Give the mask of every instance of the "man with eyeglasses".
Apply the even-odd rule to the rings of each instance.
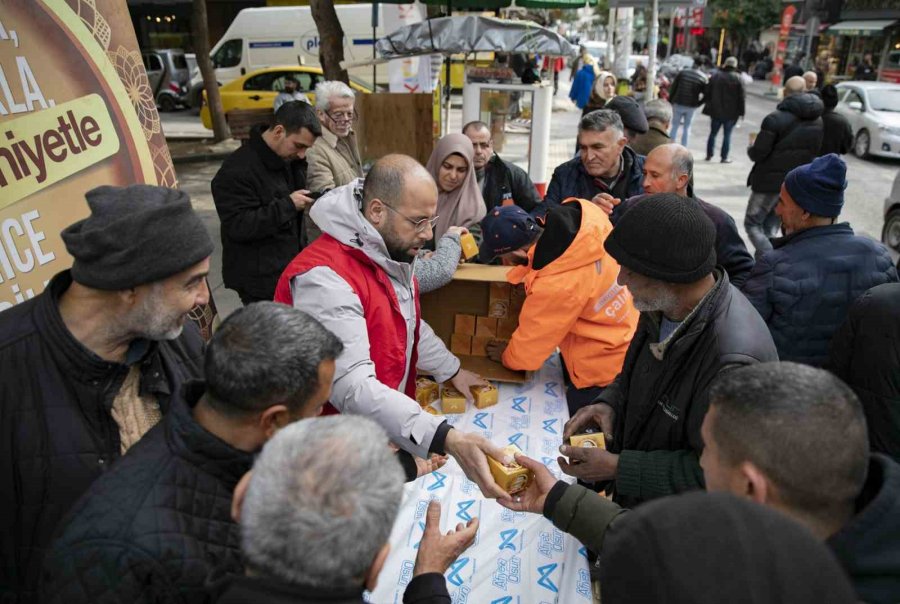
[[[362,164],[353,127],[357,118],[354,107],[355,93],[348,85],[340,81],[323,81],[316,85],[316,109],[318,118],[323,127],[323,133],[310,150],[308,156],[308,185],[311,191],[322,192],[341,186],[346,185],[363,176]],[[306,220],[304,225],[303,244],[307,245],[317,239],[321,234],[321,230],[313,220]]]
[[[310,213],[324,233],[290,263],[277,284],[275,300],[293,306],[312,315],[342,340],[345,352],[337,359],[331,402],[338,412],[365,415],[377,421],[399,447],[424,459],[432,453],[453,455],[469,478],[477,483],[486,497],[508,499],[508,495],[492,480],[485,455],[501,460],[509,457],[480,435],[453,429],[443,418],[426,413],[415,400],[415,384],[418,371],[450,384],[471,399],[470,387],[486,383],[478,375],[461,368],[460,362],[420,317],[418,285],[413,276],[418,253],[432,237],[438,193],[436,184],[427,170],[410,156],[388,155],[376,162],[365,179],[337,188],[319,199]]]
[[[494,151],[492,138],[490,129],[486,123],[479,121],[473,121],[464,126],[462,132],[472,141],[474,153],[473,163],[480,188],[488,211],[496,207],[515,204],[530,213],[541,201],[534,184],[526,172],[521,168],[500,158]]]
[[[213,198],[220,221],[223,251],[222,270],[225,287],[237,291],[244,306],[260,300],[271,301],[279,275],[300,249],[300,236],[304,211],[312,202],[306,182],[306,153],[321,134],[320,124],[311,105],[300,101],[284,103],[276,112],[272,126],[259,126],[252,128],[249,142],[226,158],[211,184]]]

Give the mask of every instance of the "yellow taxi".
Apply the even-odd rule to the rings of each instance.
[[[255,70],[239,78],[225,84],[219,88],[225,114],[233,109],[257,109],[272,108],[277,94],[283,90],[285,79],[290,76],[299,82],[299,92],[304,93],[313,105],[315,101],[315,85],[325,79],[321,67],[314,67],[294,65],[270,67]],[[201,121],[206,128],[213,128],[205,91],[202,96],[203,100],[200,112]],[[358,93],[368,93],[372,90],[366,83],[351,77],[350,86]]]

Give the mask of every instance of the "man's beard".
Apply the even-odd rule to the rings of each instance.
[[[175,314],[167,307],[163,298],[161,285],[155,285],[140,307],[135,310],[131,319],[132,331],[136,336],[156,341],[177,339],[182,333],[185,319],[183,314]]]
[[[661,312],[664,314],[675,309],[678,303],[678,298],[674,293],[664,288],[660,288],[649,296],[644,298],[637,298],[632,292],[632,299],[634,307],[640,312]]]
[[[399,241],[400,239],[393,227],[390,223],[386,225],[386,230],[381,234],[390,258],[397,262],[406,263],[410,263],[415,259],[409,252],[410,248],[415,246],[407,246]]]

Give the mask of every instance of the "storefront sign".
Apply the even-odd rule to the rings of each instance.
[[[772,84],[776,86],[780,86],[782,82],[782,77],[787,41],[796,11],[795,5],[790,5],[783,10],[780,28],[772,77]]]

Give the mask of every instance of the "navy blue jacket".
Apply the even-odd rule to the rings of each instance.
[[[898,281],[897,273],[888,250],[877,241],[855,235],[849,224],[843,223],[807,229],[773,241],[774,249],[761,255],[742,290],[766,322],[771,332],[781,360],[821,366],[828,360],[829,344],[846,317],[851,304],[866,291],[879,284]]]
[[[579,155],[572,159],[558,166],[554,171],[543,204],[539,204],[532,213],[536,216],[543,216],[551,208],[558,205],[564,200],[570,197],[589,200],[604,190],[595,184],[593,177],[588,174]],[[625,173],[613,189],[611,195],[623,200],[644,193],[642,184],[643,180],[643,168],[645,157],[634,152],[631,148],[626,146],[623,151]],[[614,210],[614,216],[618,213]]]

